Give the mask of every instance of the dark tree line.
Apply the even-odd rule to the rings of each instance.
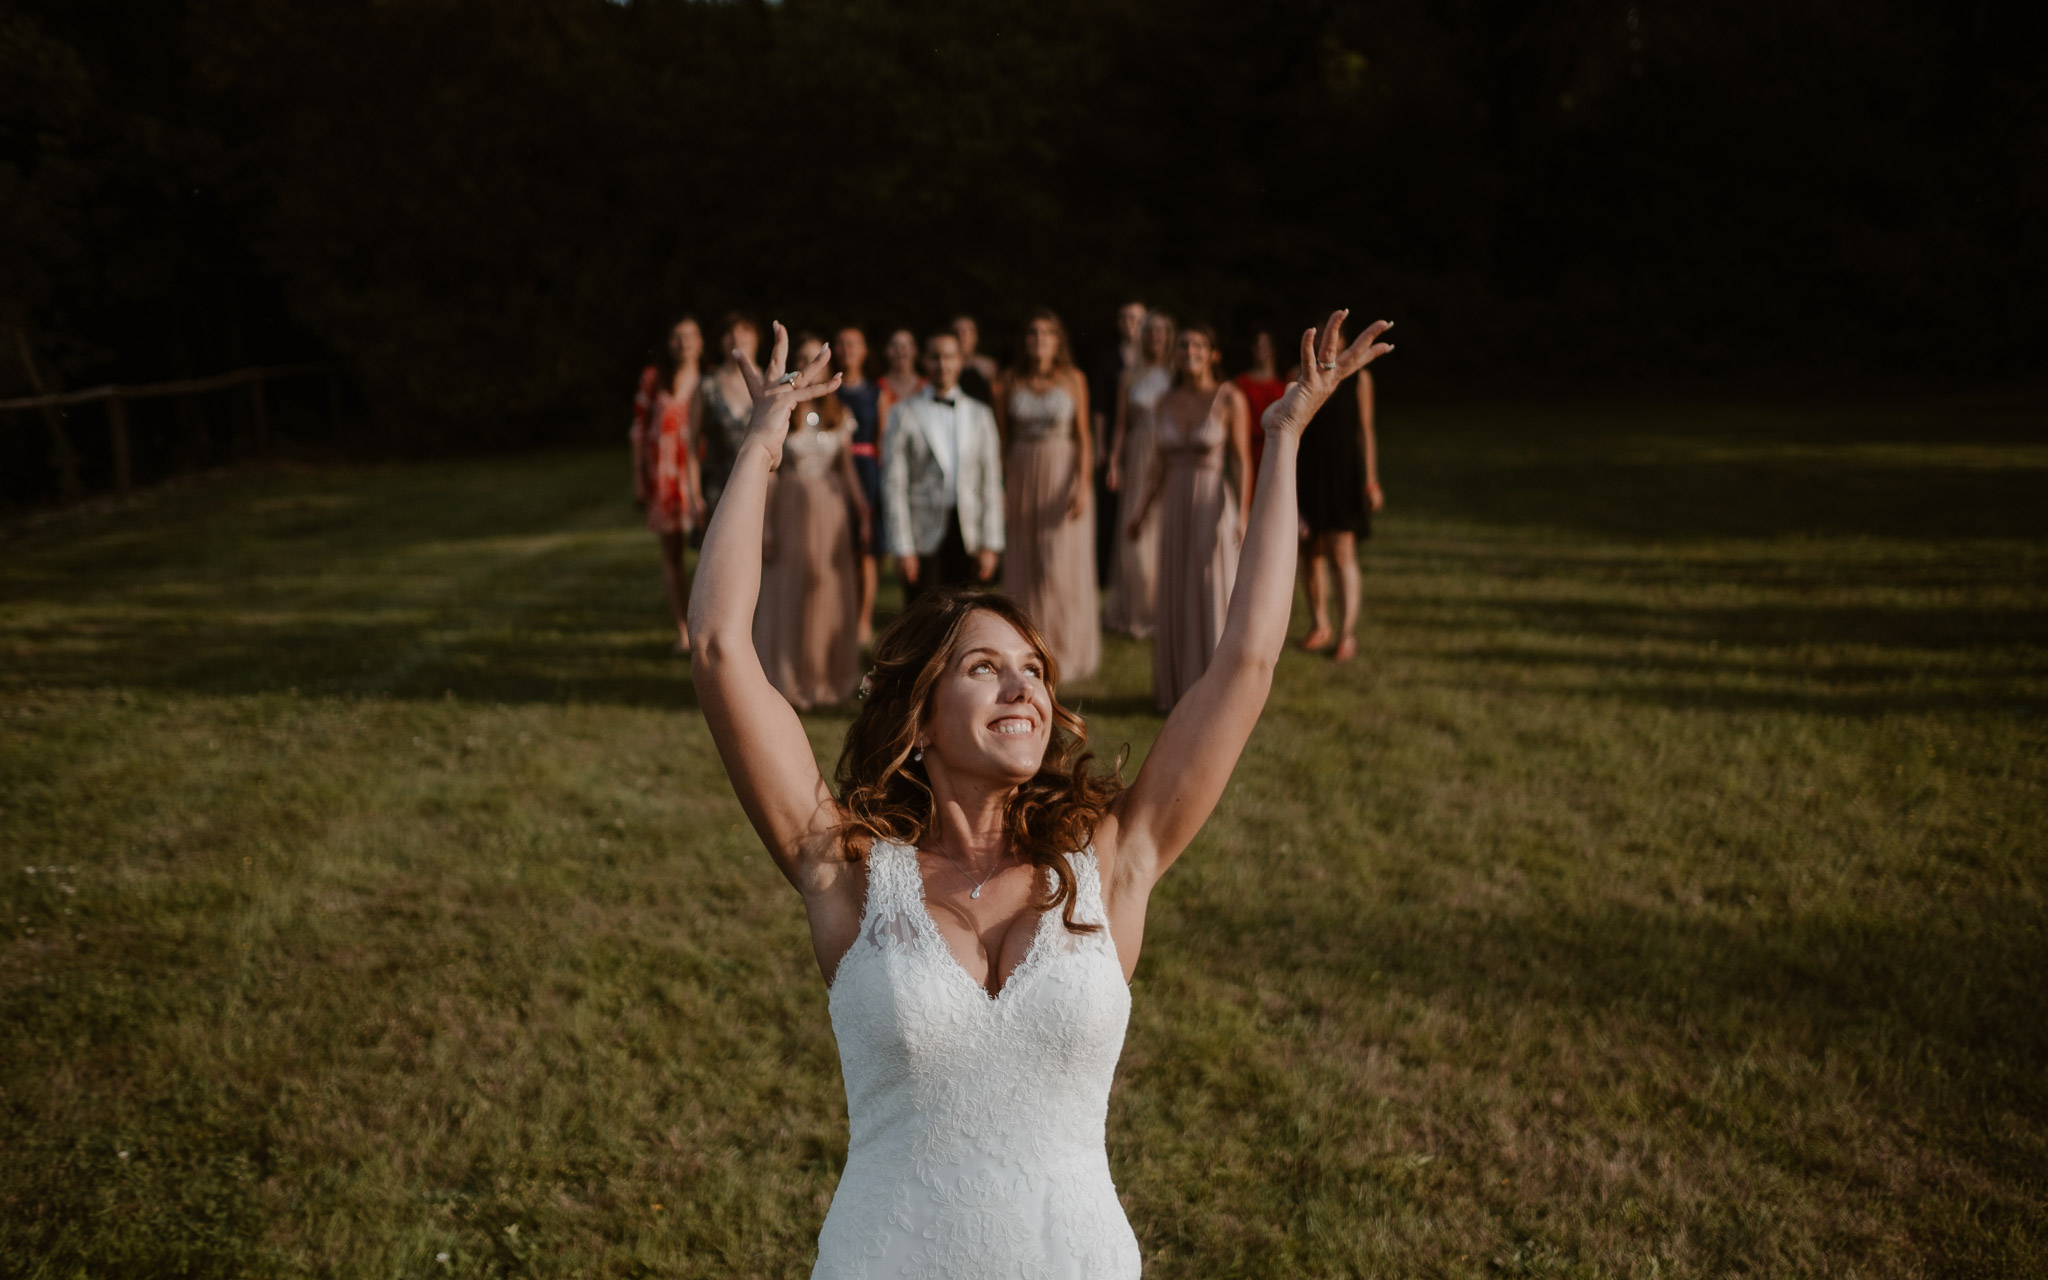
[[[14,0],[0,15],[0,315],[57,378],[142,380],[263,360],[331,356],[348,368],[382,430],[447,443],[570,437],[613,422],[635,364],[671,313],[747,307],[799,324],[929,325],[957,306],[977,311],[997,345],[1028,307],[1052,304],[1094,341],[1115,304],[1131,293],[1236,333],[1342,302],[1400,319],[1404,375],[1467,386],[1538,376],[1585,380],[1879,371],[1970,381],[2025,371],[2048,293],[2041,246],[2048,207],[2048,59],[2000,6],[1927,0],[1323,0],[927,0],[703,4],[661,0]],[[0,395],[24,386],[13,338],[0,353]]]

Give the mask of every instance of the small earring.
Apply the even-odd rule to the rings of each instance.
[[[923,751],[921,745],[914,751],[913,760],[921,764],[923,757]]]

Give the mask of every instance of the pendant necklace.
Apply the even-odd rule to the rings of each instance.
[[[971,887],[970,899],[980,899],[982,888],[1001,868],[1005,855],[999,855],[995,865],[979,882],[974,881],[949,850],[942,846],[938,850]]]

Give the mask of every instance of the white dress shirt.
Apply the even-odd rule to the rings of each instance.
[[[957,399],[964,394],[957,386],[945,396],[940,395],[934,387],[928,394],[935,401],[939,412],[929,421],[928,437],[932,443],[934,456],[944,473],[947,505],[957,507],[959,460],[959,416],[957,410]],[[947,400],[955,401],[953,407],[946,404]]]

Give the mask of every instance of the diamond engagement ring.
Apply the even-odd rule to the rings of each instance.
[[[789,371],[774,384],[775,386],[788,385],[794,386],[799,376],[800,371]]]
[[[1320,368],[1326,371],[1334,371],[1338,366],[1336,361],[1324,361],[1319,363]]]

